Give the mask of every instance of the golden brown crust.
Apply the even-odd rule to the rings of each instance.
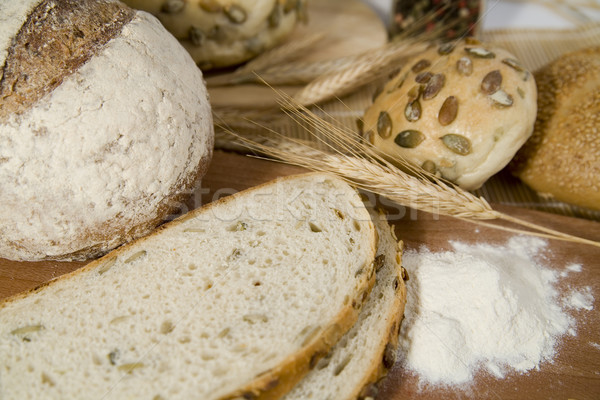
[[[36,7],[18,33],[9,49],[0,84],[0,121],[5,120],[12,114],[21,114],[29,109],[42,97],[60,85],[65,78],[74,72],[90,59],[111,39],[118,36],[124,26],[134,18],[135,11],[116,1],[70,0],[44,0]]]
[[[533,135],[518,153],[511,165],[514,173],[533,189],[542,194],[550,195],[558,200],[588,208],[600,210],[600,137],[598,130],[600,123],[600,47],[593,47],[567,54],[538,71],[535,75],[538,88],[538,113]]]
[[[399,333],[402,321],[404,317],[404,311],[406,303],[407,291],[405,283],[405,276],[401,262],[403,251],[403,242],[399,242],[398,247],[398,267],[396,271],[397,278],[393,283],[397,283],[396,294],[396,301],[393,307],[395,311],[392,318],[388,320],[388,341],[379,343],[378,353],[382,354],[382,359],[378,362],[369,367],[370,375],[365,380],[358,385],[354,397],[359,400],[374,398],[377,393],[377,385],[387,374],[394,364],[399,341]]]

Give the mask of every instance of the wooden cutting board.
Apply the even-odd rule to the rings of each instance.
[[[562,282],[561,288],[591,286],[595,298],[594,310],[577,312],[573,314],[577,321],[577,336],[564,338],[559,347],[558,354],[553,363],[544,363],[540,370],[499,380],[480,375],[467,391],[452,388],[419,390],[416,379],[396,365],[382,385],[382,390],[377,400],[474,398],[481,399],[600,399],[600,312],[600,248],[552,240],[545,255],[549,267],[561,269],[572,263],[579,263],[584,267],[581,272],[572,274]],[[425,245],[432,250],[450,250],[449,240],[504,244],[512,234],[444,217],[438,217],[399,207],[391,207],[390,222],[395,224],[398,238],[403,239],[408,249]],[[202,188],[196,192],[188,205],[182,205],[182,212],[244,189],[281,176],[304,172],[299,168],[231,153],[216,151],[210,168],[202,183]],[[57,262],[21,263],[0,259],[0,298],[33,288],[42,283],[80,267],[86,263],[61,263]],[[496,205],[495,208],[517,217],[600,242],[600,223],[560,216],[514,207]]]

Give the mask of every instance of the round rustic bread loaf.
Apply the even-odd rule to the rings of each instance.
[[[535,73],[539,93],[538,102],[538,114],[533,135],[518,153],[511,166],[518,177],[529,186],[543,195],[548,195],[558,200],[600,211],[600,46],[577,51],[564,55]]]
[[[203,70],[230,66],[242,63],[275,46],[291,33],[297,21],[306,19],[305,0],[123,0],[132,7],[150,12],[159,18],[163,24],[184,46]]]
[[[152,15],[132,10],[116,0],[0,0],[0,187],[0,257],[16,260],[82,259],[98,255],[156,227],[195,186],[205,171],[212,155],[213,133],[211,112],[202,75],[188,54]]]
[[[480,187],[487,179],[505,166],[531,134],[536,114],[536,86],[531,74],[506,50],[486,45],[472,39],[433,47],[406,63],[402,70],[389,81],[365,113],[363,122],[365,138],[390,158],[399,157],[453,182],[465,189],[470,190]]]

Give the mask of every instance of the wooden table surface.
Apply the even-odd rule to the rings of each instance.
[[[520,375],[510,375],[501,380],[478,375],[470,388],[429,388],[419,391],[416,377],[407,373],[397,364],[383,383],[378,400],[423,399],[463,399],[467,398],[488,399],[600,399],[600,313],[600,248],[558,241],[550,241],[545,255],[550,267],[562,270],[572,262],[583,265],[582,272],[571,274],[560,282],[559,290],[590,286],[595,298],[593,311],[576,311],[571,314],[577,319],[577,336],[564,336],[559,346],[558,354],[552,363],[543,363],[539,370]],[[430,250],[450,250],[448,240],[459,240],[465,242],[505,243],[512,234],[444,217],[438,217],[408,209],[397,207],[391,209],[390,222],[396,225],[397,236],[405,242],[407,248],[416,248],[425,244]],[[188,206],[192,208],[232,193],[278,177],[303,172],[299,168],[231,153],[217,151],[207,175],[203,180],[202,187],[191,200]],[[21,263],[0,259],[0,298],[33,288],[43,282],[80,267],[86,263],[67,263],[53,262]],[[506,206],[493,206],[511,215],[594,240],[600,241],[600,224],[592,221],[577,219]]]

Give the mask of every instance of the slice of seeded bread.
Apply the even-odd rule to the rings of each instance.
[[[328,355],[317,362],[312,371],[282,399],[287,400],[341,400],[374,399],[377,392],[376,382],[385,375],[394,363],[398,341],[398,333],[403,315],[406,301],[406,288],[402,277],[406,277],[401,266],[402,242],[397,242],[392,228],[388,225],[385,215],[371,211],[379,237],[378,250],[376,261],[376,283],[360,313],[359,319],[353,327],[336,345]]]
[[[77,271],[23,295],[19,295],[0,303],[0,396],[3,400],[22,399],[234,399],[276,399],[288,391],[353,326],[375,280],[374,268],[377,234],[369,214],[355,190],[340,180],[320,173],[284,178],[222,199],[159,228],[152,234],[116,250]]]

